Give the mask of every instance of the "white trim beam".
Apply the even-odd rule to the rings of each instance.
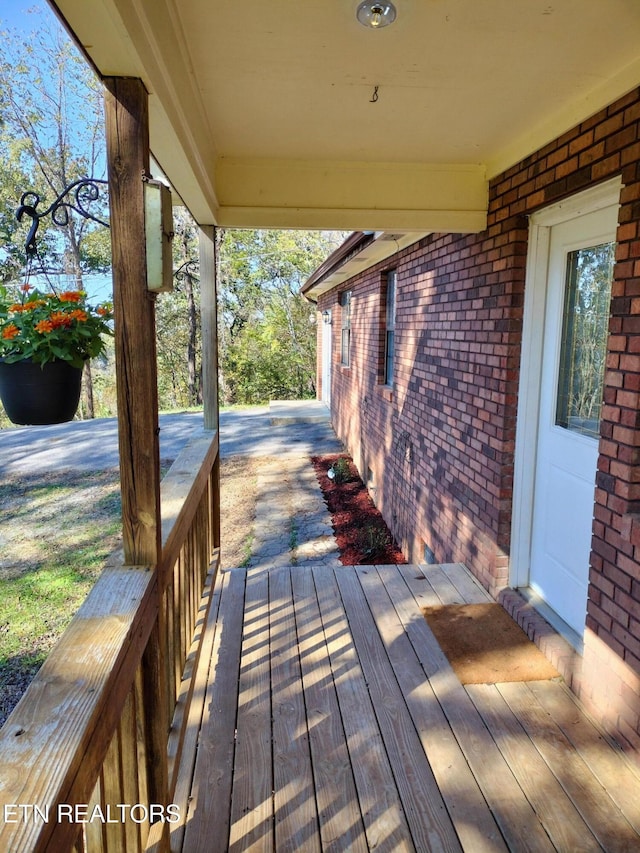
[[[216,188],[219,205],[218,224],[229,227],[321,228],[353,230],[393,230],[477,233],[486,227],[488,192],[484,166],[312,161],[278,161],[219,158],[216,169]]]

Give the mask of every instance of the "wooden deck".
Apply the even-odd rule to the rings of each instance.
[[[171,848],[185,853],[227,851],[440,851],[637,851],[640,847],[640,780],[636,772],[580,710],[573,696],[560,681],[461,686],[419,612],[420,604],[482,602],[488,597],[460,565],[436,567],[287,568],[258,573],[239,569],[220,574],[203,637],[187,736],[193,747],[184,751],[176,799],[186,820],[172,827]]]

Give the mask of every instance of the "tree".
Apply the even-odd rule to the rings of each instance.
[[[257,403],[276,398],[304,398],[315,395],[315,308],[299,295],[299,289],[308,276],[345,237],[341,232],[225,230],[216,231],[219,318],[218,333],[220,398],[223,403]],[[184,208],[175,208],[174,213],[174,292],[158,296],[156,319],[158,339],[159,396],[162,408],[197,406],[202,403],[201,373],[200,285],[198,263],[197,226]]]
[[[11,192],[3,193],[4,206],[0,213],[0,226],[9,238],[0,265],[3,280],[11,280],[24,270],[24,251],[14,243],[22,229],[9,227],[9,207],[17,208],[20,200],[15,188],[32,191],[40,200],[35,210],[43,211],[73,182],[83,177],[102,178],[105,172],[103,103],[100,83],[57,22],[47,18],[46,24],[37,16],[37,28],[26,38],[12,32],[3,32],[3,53],[0,62],[0,114],[6,154],[0,173],[3,188],[10,181]],[[59,281],[62,288],[84,289],[84,276],[90,272],[104,272],[110,267],[110,245],[107,230],[86,218],[69,215],[58,228],[50,219],[42,222],[38,232],[38,270],[44,271],[50,282]],[[90,367],[87,363],[84,382],[87,415],[92,418],[94,410]],[[104,203],[93,208],[105,220],[108,216]]]
[[[226,230],[222,234],[219,250],[219,344],[221,397],[225,403],[254,403],[280,398],[306,398],[315,395],[315,308],[300,296],[300,288],[308,276],[345,237],[343,232]]]
[[[201,338],[200,325],[200,293],[197,225],[185,208],[174,208],[174,238],[173,242],[174,292],[159,294],[156,306],[157,347],[158,363],[158,386],[161,408],[192,407],[202,404]]]

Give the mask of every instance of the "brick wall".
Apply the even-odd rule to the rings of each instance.
[[[323,296],[318,307],[334,310],[333,415],[336,429],[351,451],[364,476],[371,469],[376,502],[410,560],[422,561],[425,544],[438,562],[463,561],[494,595],[507,584],[513,484],[513,464],[528,230],[527,215],[608,178],[621,174],[623,184],[599,464],[598,468],[584,667],[577,689],[609,726],[637,747],[640,720],[640,311],[640,91],[634,91],[491,181],[487,230],[477,235],[433,235],[342,286],[353,288],[351,368],[339,367],[339,309],[337,289]],[[384,271],[397,268],[396,383],[392,393],[380,384],[380,318]],[[597,681],[607,672],[607,701]]]
[[[441,235],[428,238],[353,280],[351,368],[339,367],[339,291],[332,292],[321,300],[320,309],[331,307],[334,319],[333,413],[338,433],[348,445],[363,475],[372,470],[377,504],[410,559],[422,561],[425,544],[439,562],[463,560],[493,592],[506,585],[509,542],[515,420],[527,232],[526,218],[517,216],[495,222],[482,236]],[[394,392],[381,384],[384,337],[380,333],[386,269],[397,268],[396,362]]]

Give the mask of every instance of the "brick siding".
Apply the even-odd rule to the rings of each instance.
[[[464,562],[494,596],[507,586],[513,487],[513,469],[529,214],[608,178],[623,176],[601,440],[597,478],[584,670],[574,685],[613,730],[637,747],[640,728],[640,292],[640,93],[637,89],[491,181],[487,229],[476,235],[434,234],[321,297],[318,308],[333,310],[332,410],[335,427],[364,475],[371,471],[376,502],[406,555],[417,563],[430,551],[437,562]],[[396,361],[394,391],[382,385],[384,272],[397,269]],[[353,289],[351,367],[339,366],[340,290]],[[598,679],[606,669],[609,698],[599,704]],[[611,699],[611,679],[618,685]]]

